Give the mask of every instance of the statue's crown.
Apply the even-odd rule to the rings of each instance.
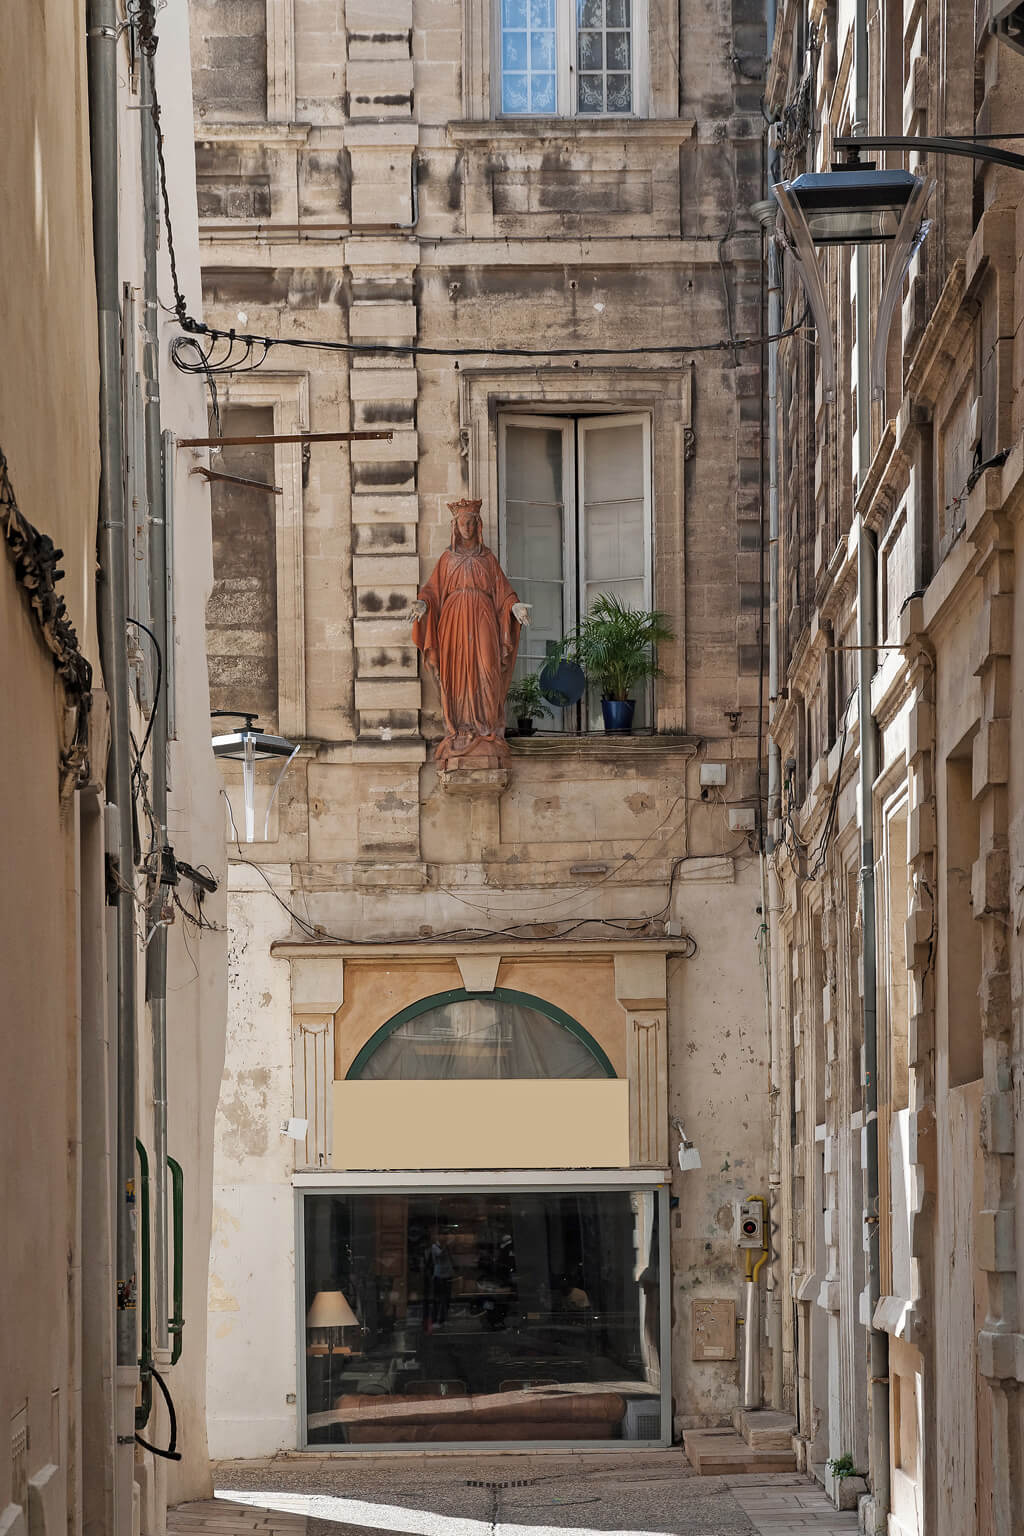
[[[482,504],[482,499],[463,498],[447,504],[453,519],[457,518],[460,513],[467,512],[479,514]]]

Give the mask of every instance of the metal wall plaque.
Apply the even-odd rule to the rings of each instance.
[[[692,1359],[696,1361],[731,1360],[736,1358],[736,1306],[733,1300],[705,1300],[694,1300],[692,1307]]]

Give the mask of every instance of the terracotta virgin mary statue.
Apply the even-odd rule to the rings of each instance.
[[[509,755],[504,738],[504,705],[517,653],[521,626],[529,623],[529,605],[520,602],[492,551],[483,542],[480,500],[462,500],[449,504],[452,520],[450,548],[441,557],[413,605],[413,638],[439,684],[446,734],[433,755],[442,766],[502,767]]]

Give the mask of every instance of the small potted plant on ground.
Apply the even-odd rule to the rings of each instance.
[[[582,667],[589,681],[600,688],[605,731],[613,733],[628,733],[632,727],[636,699],[630,696],[642,682],[661,674],[654,655],[654,646],[674,640],[674,634],[662,612],[632,609],[614,594],[601,594],[595,600],[588,613],[566,639],[565,654]]]
[[[507,700],[508,705],[514,714],[519,735],[526,736],[532,735],[534,731],[534,721],[551,712],[542,694],[538,677],[534,674],[529,674],[514,681],[509,689]]]

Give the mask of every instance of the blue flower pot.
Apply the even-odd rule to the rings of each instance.
[[[602,708],[605,730],[609,733],[627,733],[631,731],[635,707],[635,700],[620,700],[602,699]]]

